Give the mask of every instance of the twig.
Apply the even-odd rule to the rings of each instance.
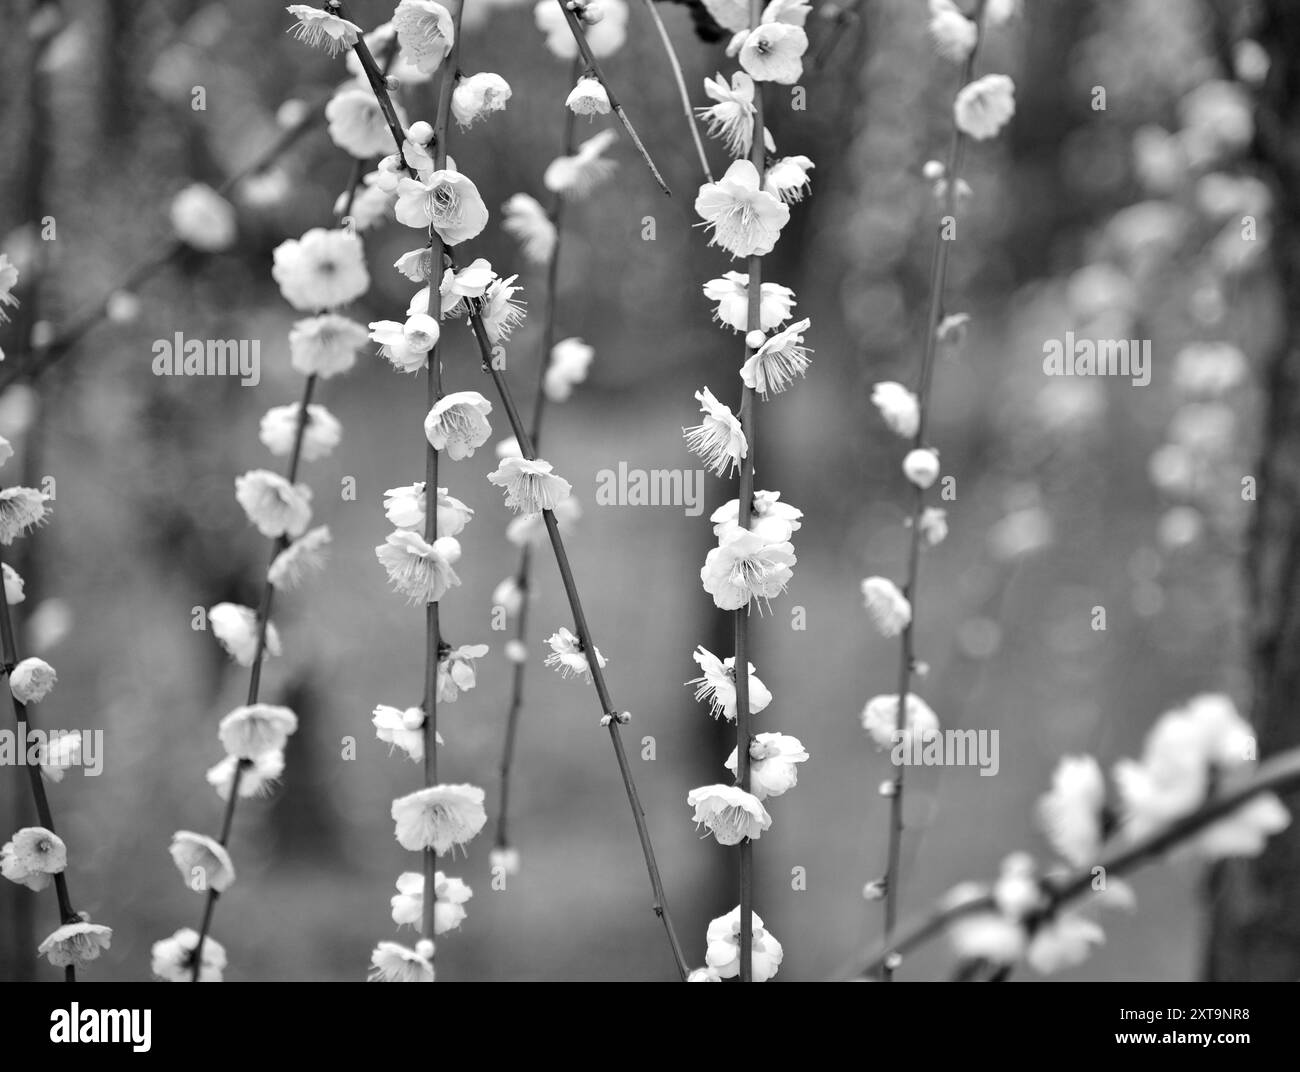
[[[706,182],[713,183],[714,179],[698,127],[695,113],[691,105],[689,93],[677,53],[656,5],[655,0],[644,0],[645,6],[657,30],[667,56],[676,85],[683,110]]]

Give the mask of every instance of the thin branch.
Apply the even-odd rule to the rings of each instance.
[[[677,53],[654,0],[644,0],[645,6],[655,25],[669,62],[687,123],[706,182],[713,183],[714,179],[699,130],[695,113],[692,107],[689,93]]]

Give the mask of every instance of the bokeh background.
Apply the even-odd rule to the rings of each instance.
[[[1003,136],[968,152],[969,204],[953,259],[948,311],[971,313],[969,338],[937,367],[932,437],[957,485],[949,540],[923,560],[917,641],[930,672],[918,689],[948,726],[1001,731],[1000,774],[924,769],[909,776],[904,908],[916,912],[960,879],[990,877],[1009,850],[1045,851],[1032,811],[1062,753],[1133,754],[1157,715],[1199,690],[1249,697],[1242,569],[1249,511],[1239,491],[1260,447],[1261,378],[1285,312],[1269,253],[1269,180],[1252,150],[1254,97],[1268,63],[1251,40],[1254,6],[1141,0],[1042,0],[986,43],[979,67],[1015,78],[1018,115]],[[221,756],[215,723],[242,699],[247,675],[190,625],[193,607],[255,601],[268,549],[232,498],[236,474],[273,463],[256,438],[260,414],[299,397],[285,338],[294,316],[270,278],[272,248],[328,221],[354,166],[314,121],[270,167],[234,189],[240,240],[229,253],[175,255],[31,384],[21,375],[0,394],[0,432],[19,448],[5,478],[58,482],[52,522],[16,548],[30,597],[18,610],[26,645],[59,668],[59,689],[34,711],[44,726],[103,729],[108,753],[102,777],[71,776],[52,790],[75,902],[116,933],[88,980],[148,978],[150,945],[202,914],[166,852],[172,830],[216,831],[222,806],[202,776]],[[814,159],[813,197],[796,207],[768,271],[796,291],[815,360],[806,382],[760,410],[759,481],[805,511],[793,584],[755,628],[759,672],[777,698],[758,725],[799,736],[813,756],[756,848],[759,913],[786,948],[781,980],[823,979],[880,929],[880,912],[860,892],[883,869],[887,770],[857,722],[866,699],[895,689],[896,646],[875,634],[861,607],[860,578],[904,573],[902,450],[868,403],[873,382],[914,379],[925,309],[934,199],[920,169],[945,148],[958,71],[932,53],[923,0],[815,4],[803,111],[775,90],[769,123],[782,152]],[[696,836],[684,798],[691,787],[720,779],[733,736],[691,699],[696,644],[725,654],[728,626],[697,580],[711,537],[707,515],[731,490],[710,477],[702,518],[672,507],[596,506],[596,473],[605,468],[695,468],[680,439],[702,385],[729,398],[741,343],[714,325],[700,285],[732,267],[693,225],[697,166],[659,44],[640,0],[609,72],[676,195],[665,200],[622,140],[617,178],[567,212],[557,331],[597,347],[589,381],[548,415],[546,452],[585,507],[570,549],[617,703],[634,712],[625,734],[687,957],[702,964],[706,923],[735,905],[734,855]],[[170,198],[195,180],[218,188],[283,135],[275,116],[287,98],[319,104],[344,76],[342,64],[292,41],[280,2],[22,3],[0,11],[0,237],[24,272],[23,307],[0,333],[8,371],[31,357],[28,339],[56,337],[168,246]],[[371,708],[418,702],[423,618],[388,591],[372,549],[384,539],[383,490],[423,478],[423,386],[371,356],[317,393],[346,429],[339,450],[303,470],[336,541],[328,570],[277,604],[286,655],[268,664],[262,696],[299,712],[283,784],[273,799],[240,804],[232,846],[240,880],[219,902],[214,933],[230,952],[229,980],[362,978],[374,942],[395,936],[387,899],[412,858],[394,842],[388,802],[419,785],[419,769],[373,738]],[[612,754],[589,686],[563,680],[533,660],[520,736],[512,830],[524,867],[503,892],[490,889],[487,832],[452,869],[475,889],[466,924],[438,944],[443,979],[666,979],[672,972]],[[452,142],[495,216],[472,252],[521,274],[534,311],[508,348],[516,393],[530,401],[539,358],[542,279],[500,231],[496,207],[519,190],[547,201],[540,176],[560,147],[570,65],[547,52],[529,4],[469,1],[464,69],[500,72],[515,89],[507,110]],[[504,633],[491,629],[491,591],[516,564],[489,449],[445,469],[451,491],[476,509],[443,623],[451,643],[491,643],[476,689],[441,712],[444,779],[482,784],[493,802],[510,685]],[[1072,978],[1189,979],[1201,972],[1204,905],[1197,869],[1163,866],[1138,878],[1139,913],[1108,920],[1108,943]],[[1152,383],[1045,377],[1042,344],[1066,332],[1152,340]],[[174,335],[261,340],[262,384],[153,376],[151,345]],[[0,978],[53,979],[33,945],[55,925],[52,900],[6,883],[0,891]],[[374,287],[352,312],[361,321],[398,317],[411,289],[388,265],[413,242],[392,223],[365,236]],[[699,105],[701,79],[732,64],[694,34],[687,7],[660,5]],[[1245,365],[1241,382],[1208,394],[1187,375],[1189,346],[1236,347]],[[569,620],[553,563],[539,555],[533,644]],[[447,388],[489,391],[467,330],[446,332]],[[23,772],[0,770],[0,831],[31,821]],[[902,978],[945,973],[942,945],[904,966]],[[367,28],[387,19],[390,4],[352,0],[350,14]],[[433,119],[432,89],[408,97],[408,115]],[[1241,216],[1258,217],[1258,240],[1240,241]],[[37,220],[55,218],[57,240],[41,242]]]

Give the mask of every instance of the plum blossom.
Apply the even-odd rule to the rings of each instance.
[[[412,604],[427,604],[439,601],[449,588],[459,586],[461,582],[452,566],[460,556],[460,545],[454,537],[441,537],[430,543],[417,533],[406,530],[398,530],[388,535],[384,544],[376,547],[376,557],[387,572],[390,584]]]
[[[749,160],[738,160],[733,162],[721,180],[701,185],[695,204],[695,211],[704,221],[705,229],[711,231],[709,244],[719,246],[738,258],[770,254],[790,214],[789,207],[777,197],[762,188],[759,173]]]
[[[559,504],[569,498],[572,487],[568,481],[554,473],[552,465],[541,459],[527,459],[520,457],[507,457],[502,459],[496,470],[488,475],[489,482],[503,488],[506,506],[520,514],[538,514],[545,510],[554,511]]]
[[[546,641],[552,652],[546,657],[544,664],[558,670],[562,677],[577,676],[591,680],[591,669],[588,654],[579,638],[566,627],[562,627]],[[598,649],[593,649],[597,666],[603,670],[607,662]]]
[[[707,701],[710,715],[714,718],[722,717],[733,722],[737,717],[736,677],[734,656],[721,660],[701,645],[697,647],[692,657],[702,670],[702,676],[689,680],[684,684],[696,686],[695,701]],[[772,695],[756,674],[752,662],[749,666],[748,691],[750,713],[756,714],[764,710],[772,701]]]
[[[706,387],[694,393],[704,417],[703,421],[698,425],[682,429],[684,439],[691,452],[699,456],[708,468],[719,476],[735,471],[747,454],[747,442],[740,422],[726,405],[718,401],[709,388]]]
[[[475,450],[486,442],[492,431],[486,415],[492,411],[492,404],[477,391],[462,391],[446,395],[437,401],[426,417],[424,424],[426,439],[435,450],[444,451],[453,461],[473,456]]]
[[[364,294],[370,284],[361,240],[357,235],[344,230],[313,228],[298,239],[287,239],[273,250],[272,274],[284,297],[294,308],[308,312],[334,308],[352,301]]]
[[[422,789],[393,801],[391,811],[397,841],[410,852],[431,849],[441,855],[458,846],[463,847],[481,831],[486,822],[486,813],[483,806],[485,795],[481,788],[466,784],[442,784]]]
[[[734,978],[740,974],[740,940],[741,928],[740,909],[738,905],[731,912],[710,922],[706,935],[707,942],[706,965],[722,978]],[[769,981],[776,975],[783,958],[783,949],[779,941],[765,929],[762,919],[755,913],[751,913],[751,964],[753,982]]]
[[[911,623],[912,611],[910,602],[893,582],[884,577],[872,576],[861,581],[861,590],[866,608],[883,637],[896,637]]]
[[[701,579],[705,590],[713,596],[715,605],[724,610],[738,610],[747,607],[752,600],[759,600],[760,605],[783,592],[791,577],[797,560],[790,542],[771,543],[753,531],[738,530],[721,537],[719,545],[710,551],[701,570]]]
[[[759,801],[781,795],[797,784],[797,765],[811,758],[798,738],[778,733],[759,733],[750,744],[750,790]],[[735,775],[738,769],[737,750],[733,749],[724,766]]]
[[[704,825],[721,846],[737,845],[745,839],[757,840],[771,825],[772,819],[757,797],[736,786],[716,784],[693,789],[688,793],[687,804],[695,809],[694,820],[697,826]]]
[[[208,609],[208,623],[218,643],[240,666],[250,666],[257,655],[259,642],[260,624],[257,614],[252,608],[223,601]],[[279,635],[273,624],[268,622],[265,639],[265,653],[273,657],[278,657],[282,650]]]

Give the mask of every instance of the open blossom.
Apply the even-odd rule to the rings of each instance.
[[[713,597],[716,606],[724,610],[737,610],[748,607],[751,600],[767,601],[783,592],[792,575],[792,569],[797,560],[790,542],[771,543],[755,532],[739,530],[722,537],[718,546],[709,552],[701,572],[703,586]]]
[[[530,546],[540,546],[549,538],[545,515],[538,513],[516,515],[507,525],[506,538],[513,545],[519,547]],[[581,517],[581,503],[572,495],[556,503],[552,511],[552,515],[561,534],[567,535]]]
[[[289,334],[291,366],[304,377],[313,375],[326,378],[349,371],[355,363],[357,353],[366,343],[368,336],[364,326],[342,315],[329,313],[295,322]]]
[[[707,946],[706,961],[707,967],[722,978],[735,978],[740,972],[740,940],[741,928],[740,909],[738,905],[729,913],[710,922],[706,934]],[[783,958],[783,949],[779,941],[765,929],[762,919],[755,913],[751,913],[751,965],[753,982],[769,981],[776,975]]]
[[[457,846],[464,846],[481,831],[486,822],[486,813],[483,806],[485,795],[481,788],[466,784],[441,784],[420,790],[393,801],[391,813],[396,829],[396,839],[408,851],[419,851],[430,848],[442,855]]]
[[[902,467],[905,475],[912,484],[924,490],[932,486],[940,471],[940,463],[937,453],[931,449],[919,448],[911,451],[904,458]]]
[[[478,312],[488,341],[495,346],[506,341],[512,332],[525,318],[525,303],[513,296],[522,289],[522,285],[515,285],[518,275],[513,276],[493,281],[486,291],[479,305]]]
[[[512,95],[511,87],[502,76],[489,72],[481,72],[460,79],[452,93],[451,110],[459,126],[466,129],[495,112],[503,111]]]
[[[764,181],[764,188],[784,202],[789,203],[800,201],[811,191],[811,181],[808,174],[815,166],[808,156],[799,155],[781,158],[772,163],[767,170]]]
[[[581,197],[586,195],[611,176],[616,168],[616,163],[603,155],[617,140],[617,134],[612,130],[604,130],[581,143],[574,155],[558,157],[550,163],[544,172],[543,181],[547,189],[564,197]],[[552,0],[543,0],[547,7],[559,8]]]
[[[881,634],[886,637],[897,637],[911,622],[912,614],[911,604],[894,583],[885,577],[873,576],[862,580],[861,588],[865,606]]]
[[[439,701],[454,702],[462,692],[475,688],[476,680],[474,661],[486,655],[490,647],[485,644],[459,646],[451,650],[437,664],[437,697]]]
[[[995,137],[1015,113],[1014,84],[1009,76],[990,73],[966,85],[957,94],[954,104],[954,114],[957,127],[963,133],[977,140],[984,140]]]
[[[25,827],[16,831],[10,840],[0,847],[0,873],[6,879],[36,891],[44,889],[51,883],[53,875],[65,871],[67,864],[67,852],[65,843],[52,832],[42,827]]]
[[[898,694],[874,696],[865,706],[861,714],[862,725],[879,750],[902,743],[908,751],[913,747],[914,738],[918,736],[924,741],[939,732],[940,724],[937,715],[919,696],[909,692],[906,705],[906,717],[904,723],[896,728],[898,720]]]
[[[424,228],[431,227],[446,244],[453,245],[472,239],[482,232],[488,220],[488,211],[476,186],[467,176],[449,168],[433,172],[423,181],[406,176],[400,178],[397,185],[397,199],[394,210],[397,221],[409,227]]]
[[[387,519],[397,528],[422,530],[426,520],[427,499],[424,482],[386,490],[384,503]],[[446,488],[439,488],[437,504],[437,535],[456,537],[462,532],[474,515],[474,511],[460,500],[449,495]]]
[[[470,310],[470,301],[484,298],[497,276],[487,259],[478,258],[456,270],[445,269],[439,286],[440,298],[440,310],[443,317],[462,317]],[[412,301],[411,309],[427,309],[429,297],[427,287]]]
[[[757,81],[770,82],[786,85],[793,85],[799,82],[803,72],[802,58],[808,47],[808,38],[802,26],[781,22],[770,22],[762,25],[742,37],[738,55],[740,66]]]
[[[1019,921],[1011,919],[999,912],[989,910],[968,913],[957,918],[949,925],[948,936],[955,954],[962,961],[984,961],[998,965],[1014,964],[1024,955],[1027,939],[1025,929]],[[966,893],[962,886],[952,892],[958,894]]]
[[[958,9],[953,0],[929,0],[930,20],[928,30],[939,54],[950,61],[961,62],[967,58],[975,46],[978,35],[978,27]]]
[[[522,608],[525,597],[525,593],[516,577],[512,575],[505,578],[494,588],[491,600],[493,607],[503,607],[508,617],[513,618],[517,616]]]
[[[191,982],[195,952],[199,942],[199,933],[191,928],[186,927],[178,930],[170,937],[154,943],[151,949],[151,972],[158,979],[168,982]],[[227,956],[224,946],[209,936],[205,936],[198,982],[220,983],[227,964]]]
[[[301,445],[302,460],[311,461],[328,456],[340,442],[342,429],[340,422],[322,404],[308,404],[306,425],[303,431]],[[287,456],[293,451],[302,409],[299,403],[271,408],[262,418],[259,425],[259,439],[273,455]]]
[[[46,957],[51,965],[58,968],[74,967],[84,968],[111,947],[112,931],[111,927],[86,921],[63,924],[44,939],[38,947],[38,955]]]
[[[538,265],[547,264],[554,250],[556,241],[556,229],[545,210],[535,198],[523,193],[518,193],[511,196],[502,207],[502,229],[520,243],[524,257],[532,263]]]
[[[457,928],[468,917],[464,905],[472,896],[472,889],[459,878],[446,876],[441,870],[435,873],[434,933],[438,935]],[[423,916],[425,880],[423,874],[416,872],[405,872],[399,876],[396,883],[398,894],[391,898],[393,923],[399,926],[407,925],[419,927]]]
[[[413,373],[426,369],[429,359],[428,354],[438,342],[441,330],[437,321],[426,313],[414,313],[405,322],[387,321],[370,322],[368,338],[380,346],[380,353],[398,372]]]
[[[228,756],[240,759],[256,760],[269,753],[283,752],[289,737],[296,732],[298,721],[293,711],[285,706],[261,703],[236,707],[220,721],[218,728],[218,736]]]
[[[392,145],[392,135],[374,94],[369,88],[349,84],[340,89],[325,106],[329,137],[336,146],[358,160],[367,160],[387,153]],[[399,104],[393,103],[401,126],[406,127],[406,117]]]
[[[10,607],[20,604],[25,601],[25,582],[19,573],[6,563],[3,566],[3,579],[5,600]]]
[[[622,47],[626,39],[626,30],[629,14],[625,0],[600,0],[598,6],[601,16],[600,21],[584,23],[584,35],[593,55],[598,59],[611,55]],[[558,58],[572,61],[578,54],[577,46],[560,6],[555,0],[539,0],[534,9],[536,26],[545,36],[547,49]]]
[[[229,888],[235,880],[235,870],[228,852],[225,847],[212,838],[189,831],[181,831],[174,833],[169,851],[186,885],[195,892],[205,892],[210,889],[220,893]]]
[[[696,686],[695,700],[708,702],[710,715],[715,718],[721,717],[733,722],[737,717],[737,705],[735,663],[734,656],[721,660],[701,645],[697,647],[692,657],[702,670],[702,676],[689,680],[684,684]],[[748,666],[748,689],[749,711],[755,714],[764,710],[772,702],[772,695],[755,673],[755,668],[751,662]]]
[[[790,214],[789,206],[762,188],[758,171],[749,160],[738,160],[733,162],[721,180],[701,185],[695,204],[695,211],[704,221],[706,229],[712,231],[709,245],[718,245],[736,257],[770,254]]]
[[[947,513],[946,509],[935,507],[928,507],[923,510],[920,518],[919,527],[922,537],[927,545],[932,547],[942,543],[948,534]]]
[[[704,78],[705,95],[716,103],[706,108],[696,108],[697,114],[708,123],[708,135],[721,139],[732,157],[745,157],[751,149],[756,113],[754,80],[741,70],[732,75],[730,86],[722,73],[713,78]]]
[[[780,543],[789,541],[793,533],[801,528],[802,511],[781,500],[781,492],[759,490],[754,492],[751,513],[750,530],[769,543]],[[714,524],[713,533],[720,539],[729,533],[739,531],[739,499],[732,499],[714,511],[709,520]]]
[[[729,271],[721,277],[705,282],[703,289],[704,296],[717,304],[713,318],[739,332],[748,331],[748,273]],[[765,332],[777,327],[791,316],[795,300],[794,291],[779,284],[764,281],[761,286],[759,329]]]
[[[371,963],[372,969],[366,977],[369,982],[405,983],[430,983],[435,981],[435,971],[433,963],[434,942],[422,939],[414,950],[392,941],[380,941],[372,952]]]
[[[915,436],[919,425],[920,411],[918,399],[911,391],[896,382],[882,381],[874,385],[871,400],[878,410],[889,429],[901,437],[910,439]]]
[[[1035,930],[1025,954],[1025,959],[1034,970],[1042,974],[1052,974],[1081,964],[1087,960],[1094,948],[1105,941],[1104,931],[1097,923],[1076,913],[1060,912],[1055,916],[1040,923]]]
[[[326,551],[332,540],[329,526],[319,526],[308,531],[277,554],[269,567],[267,575],[268,582],[279,591],[289,590],[296,587],[308,574],[322,569],[325,563]]]
[[[194,249],[206,252],[217,252],[232,248],[237,234],[235,210],[226,199],[205,184],[195,183],[180,191],[170,205],[170,219],[177,236]]]
[[[8,546],[17,538],[46,519],[48,510],[45,504],[49,497],[44,493],[32,488],[17,486],[0,490],[0,544]]]
[[[51,734],[49,743],[41,755],[41,772],[48,780],[57,783],[62,781],[68,769],[81,763],[82,751],[82,735],[76,731],[59,734],[57,730]]]
[[[286,7],[287,12],[297,20],[291,32],[311,47],[323,48],[331,57],[355,46],[362,32],[360,27],[326,10],[311,5],[296,4]]]
[[[426,283],[436,274],[432,247],[422,246],[405,253],[394,262],[394,267],[406,278],[417,283]],[[394,176],[393,185],[395,190],[399,175]]]
[[[437,69],[449,53],[454,43],[454,26],[451,14],[443,5],[432,0],[401,0],[393,14],[392,24],[404,56],[421,72],[427,74]]]
[[[811,758],[799,739],[779,733],[759,733],[750,744],[750,789],[758,801],[781,795],[797,784],[797,765]],[[737,750],[733,749],[725,765],[735,776],[738,769]]]
[[[274,249],[272,274],[284,297],[295,309],[310,312],[334,308],[352,301],[364,294],[370,285],[361,239],[348,231],[313,228],[298,239],[288,239]]]
[[[578,80],[566,99],[566,107],[577,115],[585,115],[591,118],[609,113],[611,109],[608,93],[599,79],[589,76],[584,76]]]
[[[7,307],[17,307],[20,301],[11,293],[18,283],[19,271],[6,254],[0,254],[0,323],[10,322]]]
[[[264,536],[272,538],[284,536],[297,537],[305,531],[311,519],[311,488],[304,484],[291,485],[284,477],[267,470],[252,470],[235,479],[236,499],[243,508],[248,518]]]
[[[704,417],[700,424],[682,430],[687,447],[703,460],[706,466],[720,477],[735,470],[746,456],[748,447],[741,423],[726,405],[718,401],[708,387],[694,393]]]
[[[24,704],[36,703],[44,699],[53,688],[57,681],[57,674],[54,668],[44,660],[34,657],[28,657],[17,664],[10,673],[9,678],[10,689],[15,699]]]
[[[421,707],[412,707],[401,709],[382,704],[375,707],[372,714],[372,723],[375,727],[378,739],[394,748],[399,748],[413,761],[422,761],[425,754],[424,728],[427,716]],[[435,742],[439,747],[444,743],[441,733],[435,733]]]
[[[489,482],[503,488],[507,507],[521,514],[536,514],[546,510],[554,510],[558,504],[569,498],[571,491],[570,483],[553,472],[552,464],[543,460],[508,457],[501,460],[496,470],[488,475]]]
[[[214,636],[226,652],[241,666],[251,666],[257,652],[259,633],[259,622],[257,614],[252,608],[223,601],[208,609],[208,622]],[[277,658],[282,651],[279,635],[273,624],[267,622],[264,653]]]
[[[546,658],[544,664],[558,670],[562,677],[576,676],[591,679],[591,670],[587,653],[578,637],[565,627],[561,627],[558,631],[548,638],[547,642],[552,651]],[[593,649],[597,665],[602,670],[607,662],[598,649]]]
[[[1092,756],[1066,756],[1060,760],[1053,775],[1051,791],[1039,799],[1037,809],[1040,824],[1052,847],[1067,861],[1076,866],[1087,866],[1095,862],[1103,841],[1103,825],[1106,802],[1105,778],[1097,761]]]
[[[492,429],[486,415],[492,411],[492,404],[476,391],[461,391],[443,396],[428,413],[424,423],[425,434],[428,441],[435,450],[445,451],[453,461],[469,457],[489,438]]]
[[[581,338],[571,337],[559,341],[552,347],[549,363],[544,377],[543,388],[548,399],[554,402],[563,402],[570,397],[574,385],[585,381],[595,352],[594,348],[584,342]]]
[[[781,393],[798,377],[802,377],[810,363],[807,348],[803,346],[803,333],[810,325],[810,319],[805,318],[768,337],[744,363],[741,370],[742,381],[766,400],[770,393]]]
[[[269,793],[283,773],[285,761],[284,754],[281,750],[264,751],[252,758],[243,759],[230,755],[206,771],[205,779],[222,800],[228,801],[236,767],[241,769],[237,795],[242,799],[260,797]]]
[[[696,824],[705,826],[722,846],[736,845],[746,838],[757,840],[771,825],[772,819],[757,797],[736,786],[717,784],[692,789],[687,796],[688,806],[695,808],[694,820]]]
[[[452,537],[442,537],[429,544],[417,533],[406,530],[399,530],[387,535],[385,544],[376,547],[376,557],[388,574],[389,580],[395,590],[407,597],[408,602],[415,604],[438,602],[449,588],[459,586],[461,581],[451,566],[460,556],[459,543]]]

